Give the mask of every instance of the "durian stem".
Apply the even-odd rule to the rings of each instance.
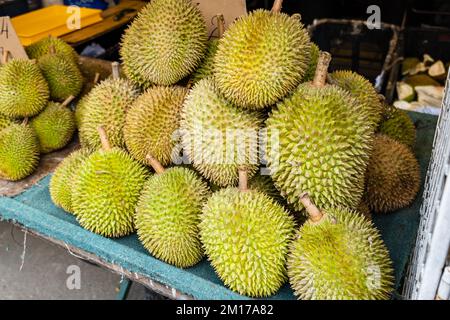
[[[100,78],[100,73],[96,72],[95,75],[93,83],[94,85],[98,83]]]
[[[101,142],[102,148],[105,151],[109,151],[111,150],[111,146],[109,140],[107,136],[107,134],[103,126],[99,126],[97,130],[99,134]]]
[[[27,117],[23,119],[22,124],[24,126],[28,125],[29,120],[28,117]]]
[[[328,68],[331,61],[331,54],[327,52],[323,51],[320,54],[313,82],[313,86],[317,87],[321,87],[325,86],[328,73]]]
[[[309,216],[309,219],[313,222],[318,222],[322,219],[323,215],[321,211],[313,204],[307,192],[304,193],[300,195],[300,200],[301,202],[304,206]]]
[[[63,101],[65,102],[62,102],[61,106],[66,107],[75,99],[75,96],[72,95],[70,96]]]
[[[275,0],[273,6],[271,10],[271,12],[277,13],[281,12],[283,0]]]
[[[217,18],[218,36],[218,38],[222,38],[223,35],[225,31],[225,22],[223,14],[217,14],[216,18]]]
[[[6,48],[3,48],[2,63],[3,65],[7,63],[8,62],[9,52]]]
[[[118,79],[120,78],[119,63],[120,62],[112,62],[111,67],[112,65],[112,75],[113,79]]]
[[[165,170],[161,163],[156,159],[152,156],[151,155],[147,155],[146,158],[147,162],[150,164],[157,174],[160,174],[164,172]]]
[[[50,45],[49,48],[49,52],[52,56],[53,55],[56,53],[55,47],[52,45]]]
[[[248,174],[247,170],[241,169],[240,168],[238,172],[239,174],[239,191],[242,192],[247,192],[248,190]]]

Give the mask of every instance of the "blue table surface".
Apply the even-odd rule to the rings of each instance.
[[[54,206],[50,198],[48,187],[50,175],[21,194],[13,198],[0,197],[0,219],[14,221],[43,235],[61,240],[68,244],[94,254],[104,260],[120,266],[129,271],[138,273],[190,295],[198,299],[249,299],[230,290],[223,285],[206,259],[194,267],[187,269],[180,269],[153,258],[142,246],[135,234],[118,239],[108,239],[90,232],[80,227],[73,216]],[[414,203],[409,207],[390,214],[373,216],[374,223],[380,229],[383,238],[389,250],[394,264],[396,283],[396,289],[400,288],[405,269],[412,249],[414,245],[420,219],[419,211],[422,200],[423,185],[431,153],[437,117],[415,113],[409,113],[417,126],[417,140],[415,151],[420,163],[422,178],[422,187]],[[296,299],[287,283],[278,293],[268,299]]]

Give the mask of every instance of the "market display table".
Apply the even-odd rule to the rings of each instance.
[[[13,197],[0,197],[0,219],[9,221],[22,227],[29,232],[64,247],[73,254],[79,256],[125,276],[133,281],[138,282],[159,293],[173,299],[243,299],[247,298],[231,291],[223,285],[206,259],[194,267],[186,269],[180,269],[165,263],[153,257],[143,248],[135,234],[119,239],[108,239],[90,232],[80,227],[73,216],[54,206],[50,198],[48,187],[51,176],[47,176],[22,193]],[[402,279],[415,239],[419,223],[419,210],[422,200],[423,186],[431,153],[437,117],[415,113],[410,114],[417,126],[417,140],[415,152],[420,162],[422,181],[421,191],[414,202],[410,207],[391,214],[383,215],[374,215],[373,221],[381,231],[384,240],[389,250],[394,263],[396,283],[396,288],[399,289]],[[287,283],[279,292],[269,299],[296,299]]]

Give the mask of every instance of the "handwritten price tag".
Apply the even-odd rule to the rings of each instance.
[[[11,22],[10,17],[6,16],[4,17],[0,17],[0,57],[3,57],[4,53],[4,49],[8,51],[8,59],[16,58],[20,58],[29,59],[19,39]]]

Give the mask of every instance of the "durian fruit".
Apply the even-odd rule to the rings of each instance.
[[[414,123],[405,111],[394,107],[395,106],[385,106],[384,118],[379,127],[378,131],[383,134],[395,140],[412,148],[415,144],[416,136],[416,129]]]
[[[54,204],[68,212],[73,213],[72,200],[73,183],[76,179],[82,167],[82,165],[91,153],[86,149],[79,149],[71,154],[61,162],[55,170],[50,181],[49,188],[51,198]]]
[[[375,89],[369,81],[362,76],[352,71],[339,70],[332,73],[329,76],[330,83],[336,85],[349,92],[362,104],[363,108],[367,110],[368,118],[374,127],[375,129],[380,122],[383,110],[383,106]]]
[[[179,127],[181,115],[180,115],[184,100],[188,92],[186,88],[179,86],[154,86],[148,90],[136,99],[127,112],[124,128],[124,138],[128,150],[133,157],[140,162],[145,163],[146,155],[151,153],[164,167],[172,162],[173,156],[177,156],[179,152],[175,148],[179,143],[175,136]]]
[[[337,207],[321,211],[313,204],[307,195],[301,195],[300,199],[304,205],[310,217],[297,233],[296,239],[291,243],[287,266],[290,283],[296,296],[303,300],[388,300],[393,289],[393,269],[388,250],[385,246],[377,229],[367,218],[350,210]]]
[[[67,107],[74,98],[74,96],[69,96],[63,103],[49,102],[45,110],[35,117],[30,122],[31,126],[35,131],[39,140],[40,148],[41,153],[46,154],[60,149],[66,146],[71,141],[76,130],[76,124],[73,112]]]
[[[38,166],[39,160],[39,143],[36,135],[32,128],[27,123],[27,119],[21,124],[13,124],[0,131],[0,179],[15,181],[22,179],[32,174]]]
[[[219,91],[231,102],[238,106],[249,109],[261,109],[272,105],[287,95],[299,84],[308,68],[308,59],[311,47],[308,33],[297,17],[292,17],[280,12],[282,0],[276,0],[271,11],[259,9],[241,17],[229,27],[220,41],[214,60],[214,74]]]
[[[320,51],[319,47],[314,43],[311,42],[311,47],[310,51],[308,67],[303,77],[302,82],[308,82],[313,80],[314,78],[315,73],[319,57]]]
[[[126,31],[122,41],[120,52],[124,65],[124,71],[128,78],[140,85],[146,87],[150,84],[169,85],[174,84],[193,72],[200,63],[205,53],[207,44],[207,30],[205,21],[198,7],[189,0],[153,0],[140,11],[137,17]]]
[[[94,79],[94,81],[88,84],[87,85],[91,88],[87,89],[87,94],[82,97],[78,102],[76,106],[75,113],[74,113],[77,126],[77,128],[80,128],[83,121],[84,112],[85,108],[85,102],[87,99],[88,95],[92,89],[96,86],[100,78],[100,73],[96,73]]]
[[[192,163],[195,169],[212,182],[221,187],[238,185],[238,167],[245,167],[251,176],[258,170],[258,134],[262,124],[262,120],[259,114],[236,107],[229,102],[217,92],[216,86],[211,77],[199,81],[191,90],[186,99],[182,110],[181,131],[182,144],[185,154]]]
[[[127,111],[139,94],[138,88],[129,81],[118,77],[118,65],[113,62],[113,67],[116,71],[113,72],[114,77],[106,79],[99,84],[91,91],[83,102],[83,115],[79,131],[80,141],[82,141],[82,146],[91,149],[97,149],[101,147],[101,142],[97,130],[98,126],[104,126],[108,134],[110,144],[114,147],[125,148],[125,143],[123,133],[123,129],[125,122],[126,111]]]
[[[181,268],[188,268],[198,263],[203,257],[203,251],[199,235],[200,216],[203,205],[209,194],[208,186],[195,172],[187,168],[175,167],[166,170],[153,156],[148,156],[147,160],[156,172],[145,184],[136,211],[135,217],[137,233],[141,242],[148,251],[157,258]]]
[[[134,160],[124,151],[118,148],[111,148],[104,129],[99,127],[99,133],[102,143],[102,148],[88,157],[80,167],[73,185],[72,202],[73,212],[81,226],[88,230],[106,237],[119,237],[128,235],[135,230],[134,221],[135,210],[141,191],[148,176],[148,171],[140,164]]]
[[[66,60],[70,60],[77,64],[78,60],[78,55],[74,49],[68,44],[61,39],[50,36],[45,38],[44,38],[37,42],[25,48],[27,54],[30,59],[35,59],[37,60],[49,53],[50,48],[53,47],[56,53],[64,56]]]
[[[293,236],[295,225],[293,219],[284,208],[262,192],[247,189],[246,171],[240,171],[239,189],[232,187],[215,192],[204,206],[200,226],[200,235],[206,253],[220,279],[232,290],[244,295],[255,297],[265,297],[276,293],[286,280],[286,258],[289,244]]]
[[[213,38],[209,40],[206,53],[200,65],[192,75],[191,78],[191,83],[194,84],[202,79],[213,76],[214,58],[218,48],[219,40],[223,35],[225,28],[225,23],[223,14],[218,14],[216,17],[217,22],[218,38]]]
[[[299,195],[304,192],[308,192],[317,204],[322,208],[341,206],[355,209],[361,200],[364,189],[364,177],[372,145],[373,129],[367,119],[367,115],[361,104],[346,91],[333,85],[325,85],[327,70],[331,57],[327,52],[321,52],[314,82],[300,85],[293,94],[278,105],[266,122],[267,128],[266,158],[274,181],[281,194],[298,211],[304,210],[299,200]]]
[[[0,113],[11,118],[19,118],[30,117],[35,115],[42,111],[45,107],[49,98],[49,88],[47,83],[35,61],[31,60],[18,59],[14,59],[5,64],[0,70]]]
[[[384,135],[377,135],[374,141],[372,154],[367,168],[366,181],[365,201],[373,212],[378,213],[384,213],[391,212],[409,205],[415,199],[420,187],[420,170],[418,162],[411,150],[406,146]]]
[[[1,114],[0,115],[0,131],[9,126],[13,124],[18,123],[18,121],[14,119],[8,117]]]
[[[84,80],[77,64],[70,60],[64,55],[55,53],[55,48],[51,45],[49,53],[39,58],[38,63],[41,71],[49,86],[50,94],[50,99],[57,101],[63,101],[70,96],[78,96],[82,89]]]

